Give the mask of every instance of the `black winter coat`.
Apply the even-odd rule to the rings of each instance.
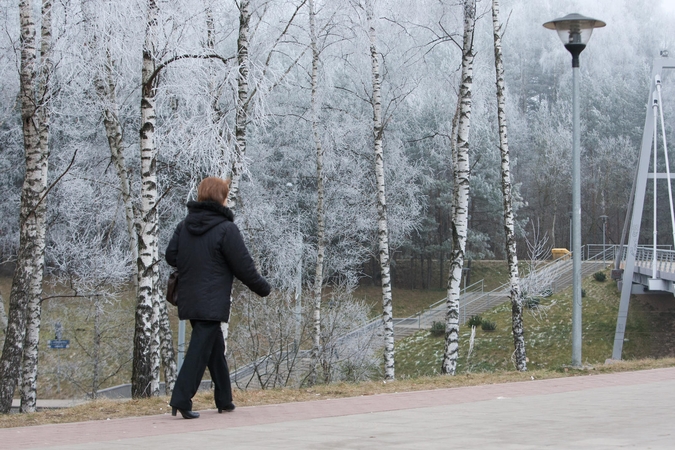
[[[234,218],[231,209],[214,202],[196,202],[192,201],[187,204],[188,216],[177,226],[165,252],[166,262],[178,269],[178,312],[180,320],[206,320],[228,322],[230,313],[230,300],[233,277],[236,277],[257,294],[263,297],[269,295],[271,289],[269,284],[257,271],[238,228],[233,222]]]

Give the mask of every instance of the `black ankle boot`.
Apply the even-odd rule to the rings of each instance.
[[[222,413],[223,411],[230,412],[234,410],[235,408],[235,407],[234,403],[231,402],[228,404],[223,408],[218,407],[218,413]]]
[[[176,411],[180,412],[180,413],[184,419],[192,419],[199,418],[200,416],[199,412],[195,412],[188,410],[182,410],[175,407],[172,407],[172,416],[176,416]]]

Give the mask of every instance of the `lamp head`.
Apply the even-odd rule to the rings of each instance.
[[[593,29],[606,26],[605,22],[578,14],[568,14],[568,15],[542,24],[546,29],[556,30],[561,40],[567,49],[573,56],[573,67],[579,67],[578,58],[579,54],[583,51],[591,36]]]

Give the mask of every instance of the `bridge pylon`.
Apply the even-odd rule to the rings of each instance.
[[[654,185],[654,200],[653,257],[651,278],[647,281],[650,290],[666,290],[664,280],[660,279],[657,269],[656,208],[656,183],[658,179],[666,179],[668,186],[672,226],[675,235],[675,217],[673,211],[673,205],[671,181],[675,176],[671,175],[668,166],[668,160],[661,95],[661,80],[664,70],[675,69],[675,58],[667,58],[661,57],[654,60],[642,141],[640,156],[628,210],[620,247],[613,272],[613,278],[620,273],[619,267],[625,235],[629,224],[627,216],[631,216],[623,273],[619,276],[622,280],[621,295],[613,348],[612,359],[621,360],[628,311],[633,285],[633,279],[636,266],[636,256],[638,252],[638,241],[641,229],[641,223],[648,180],[652,178]],[[657,166],[658,150],[658,111],[660,116],[666,166],[666,173],[658,173]],[[654,157],[653,172],[649,172],[650,161],[653,153]]]

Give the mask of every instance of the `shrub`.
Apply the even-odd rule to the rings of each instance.
[[[431,326],[430,330],[430,334],[437,337],[445,335],[446,327],[445,323],[440,321],[434,321]]]
[[[606,276],[604,272],[600,271],[594,273],[593,276],[595,280],[599,282],[603,282],[606,280]]]
[[[585,289],[582,289],[581,292],[581,296],[582,298],[586,297],[586,293]]]
[[[471,327],[476,326],[480,326],[482,322],[483,318],[479,315],[473,315],[475,316],[471,316],[469,320],[467,321],[467,325]]]
[[[496,330],[496,323],[492,321],[488,320],[482,320],[481,325],[481,329],[485,331],[492,331]]]
[[[528,297],[530,298],[526,298],[524,304],[526,308],[530,309],[534,309],[538,307],[541,301],[540,298],[536,297]]]

